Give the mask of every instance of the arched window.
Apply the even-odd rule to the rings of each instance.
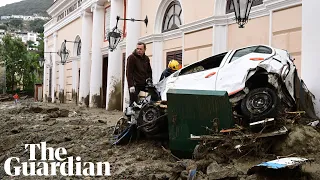
[[[81,40],[80,36],[77,36],[75,39],[74,47],[74,51],[73,52],[75,53],[72,53],[76,56],[80,56],[81,54]]]
[[[233,0],[227,0],[226,10],[226,14],[234,12],[234,9]],[[254,0],[252,6],[252,7],[255,6],[263,4],[263,0]]]
[[[81,54],[81,38],[78,42],[77,52],[77,56],[80,56]]]
[[[167,9],[165,13],[165,15],[163,19],[162,32],[166,32],[171,30],[178,29],[180,25],[182,25],[181,17],[182,11],[182,9],[180,3],[176,0],[171,3],[170,4]]]

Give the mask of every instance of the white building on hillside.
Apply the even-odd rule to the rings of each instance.
[[[28,41],[33,41],[33,45],[34,47],[39,45],[40,44],[38,40],[39,33],[29,32],[15,32],[13,33],[9,33],[13,36],[21,39],[23,43],[27,44]],[[0,28],[0,39],[1,41],[3,37],[4,37],[7,32],[5,30],[1,30]],[[28,50],[36,50],[36,48],[28,47]]]
[[[0,16],[1,21],[2,20],[17,19],[21,19],[25,21],[30,21],[38,19],[47,20],[51,19],[49,17],[39,16],[36,14],[32,15],[34,16],[28,16],[18,15],[4,16]]]

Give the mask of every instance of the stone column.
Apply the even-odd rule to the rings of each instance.
[[[141,22],[135,22],[127,21],[127,28],[126,47],[126,62],[127,64],[127,59],[132,53],[135,49],[137,43],[140,36],[140,30]],[[141,19],[141,0],[136,0],[134,1],[130,0],[128,1],[127,12],[127,18],[130,19],[130,18]],[[130,99],[129,96],[128,86],[127,82],[127,78],[125,76],[124,91],[124,95],[123,110],[125,110],[125,108],[129,106]]]
[[[55,95],[56,83],[56,62],[58,58],[58,56],[55,52],[54,54],[52,54],[52,59],[53,63],[52,66],[52,82],[51,80],[52,84],[51,87],[52,103],[55,103],[55,97],[56,93]],[[53,37],[54,44],[53,51],[56,52],[58,51],[57,48],[57,40],[58,34],[56,31],[53,36],[54,38]]]
[[[46,93],[48,81],[47,80],[48,76],[47,78],[47,65],[46,65],[49,61],[50,63],[50,58],[47,57],[51,57],[47,55],[49,54],[44,54],[44,57],[45,61],[43,65],[43,70],[44,68],[43,73],[43,94],[41,95],[43,95],[42,99],[43,97],[43,102],[47,102],[47,99],[48,95]],[[44,51],[47,52],[48,52],[48,47],[47,49],[48,44],[48,40],[46,37],[44,40]]]
[[[91,72],[90,83],[90,92],[89,103],[89,107],[101,107],[101,103],[102,75],[102,56],[101,47],[104,40],[104,7],[99,5],[98,3],[94,3],[91,10],[92,10],[93,14],[93,21],[92,52]]]
[[[90,61],[91,57],[90,57],[92,30],[92,13],[91,13],[84,11],[82,15],[82,32],[81,41],[82,45],[80,61],[80,77],[79,98],[79,105],[88,106],[89,106],[89,100],[90,80]]]
[[[213,28],[213,38],[212,43],[213,41],[212,54],[214,55],[225,52],[227,51],[228,33],[228,25],[214,25]],[[215,1],[215,5],[214,14],[216,16],[222,16],[226,15],[225,9],[227,1]]]
[[[78,76],[79,76],[78,71],[78,58],[76,61],[75,58],[72,62],[72,99],[74,103],[77,103],[77,98],[78,80],[79,79]]]
[[[114,109],[120,110],[121,108],[121,74],[122,56],[122,52],[120,47],[117,47],[113,52],[109,51],[108,58],[108,68],[106,100],[106,110],[116,110]],[[123,17],[123,11],[124,7],[123,0],[111,0],[111,8],[110,21],[110,25],[109,29],[112,30],[116,25],[116,17],[118,16]],[[118,28],[122,30],[122,27],[119,23]]]
[[[63,65],[60,61],[59,64],[59,99],[60,103],[65,103],[64,89],[65,81],[65,65]],[[59,60],[61,61],[61,59],[59,56]]]
[[[315,96],[315,111],[317,116],[320,117],[320,87],[319,83],[320,73],[319,74],[320,68],[316,65],[319,58],[320,40],[320,34],[319,36],[320,28],[320,21],[318,21],[314,11],[312,9],[320,6],[320,0],[309,0],[303,1],[302,12],[302,47],[301,70],[301,76],[308,88]]]
[[[162,38],[158,39],[153,42],[153,53],[152,51],[153,56],[151,64],[152,69],[153,73],[153,81],[155,85],[159,80],[162,73],[165,68],[164,66],[165,66],[163,59],[163,43]]]
[[[213,45],[212,50],[213,50],[212,54],[214,55],[228,51],[227,50],[228,32],[228,26],[224,25],[214,25],[213,38]]]

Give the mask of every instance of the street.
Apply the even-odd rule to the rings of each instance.
[[[260,179],[255,175],[248,176],[246,173],[249,168],[262,162],[276,159],[276,155],[289,155],[293,153],[298,157],[315,158],[315,162],[303,165],[304,173],[286,174],[284,178],[295,179],[316,179],[320,177],[320,161],[319,157],[320,151],[320,134],[313,127],[301,125],[294,126],[285,141],[280,140],[274,151],[275,154],[264,154],[240,156],[234,159],[229,158],[208,153],[203,159],[183,160],[178,161],[167,149],[164,143],[156,142],[149,140],[132,141],[129,145],[117,146],[111,146],[111,140],[113,128],[117,120],[122,116],[122,112],[116,111],[108,112],[103,109],[90,109],[70,104],[49,104],[37,102],[33,102],[33,99],[26,99],[21,101],[19,105],[14,105],[13,101],[0,102],[0,160],[1,164],[0,175],[0,179],[118,179],[186,179],[188,175],[188,169],[196,164],[197,168],[197,179]],[[31,177],[11,177],[7,175],[3,168],[6,160],[10,157],[20,157],[20,162],[27,162],[29,159],[29,154],[25,148],[25,144],[39,144],[45,141],[47,146],[55,149],[61,147],[67,150],[67,157],[81,157],[82,162],[109,162],[111,167],[111,177],[63,177],[57,172],[57,176],[50,178],[48,177],[44,178],[39,176]],[[36,151],[35,157],[39,160],[41,156],[40,151]],[[270,179],[283,179],[283,176],[278,175]],[[18,165],[16,161],[12,165]]]

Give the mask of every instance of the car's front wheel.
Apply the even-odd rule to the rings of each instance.
[[[272,89],[267,87],[262,87],[264,88],[259,88],[251,90],[247,95],[241,102],[241,108],[242,114],[250,120],[250,122],[254,122],[257,121],[262,120],[265,118],[271,118],[277,116],[279,111],[278,112],[281,103],[279,98],[276,92]]]

